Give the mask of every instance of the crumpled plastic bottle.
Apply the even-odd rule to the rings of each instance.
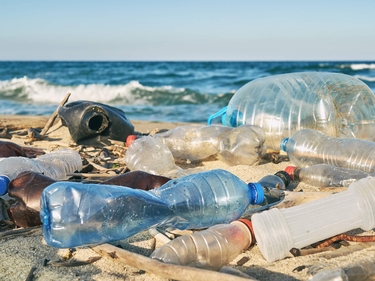
[[[222,115],[222,121],[224,125],[234,127],[246,124],[257,125],[263,128],[266,134],[266,143],[267,149],[279,151],[279,144],[282,139],[289,137],[300,129],[312,129],[320,131],[332,137],[356,138],[373,141],[375,133],[375,95],[367,85],[359,79],[345,74],[325,72],[296,72],[265,77],[256,79],[246,84],[237,91],[231,99],[228,106],[208,119],[209,125],[216,116]]]
[[[265,135],[262,129],[257,126],[246,125],[235,128],[219,125],[206,126],[195,125],[181,126],[171,130],[151,136],[143,136],[132,141],[130,144],[125,157],[125,161],[130,170],[140,170],[159,175],[163,175],[177,177],[200,171],[196,169],[184,169],[184,171],[176,165],[176,160],[193,161],[197,161],[202,160],[210,156],[215,156],[229,165],[253,165],[259,162],[266,152],[265,139]]]
[[[143,230],[158,226],[169,226],[181,229],[197,229],[209,227],[216,224],[229,223],[240,218],[249,204],[260,204],[264,199],[264,194],[261,185],[254,183],[247,184],[230,172],[220,169],[216,169],[183,177],[169,181],[159,188],[147,191],[112,185],[97,185],[68,182],[57,182],[44,189],[41,199],[40,217],[43,224],[43,234],[46,241],[49,245],[60,248],[65,248],[119,240],[127,238]]]

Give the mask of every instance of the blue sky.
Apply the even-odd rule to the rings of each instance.
[[[17,0],[7,1],[3,0],[0,5],[0,60],[178,60],[342,60],[375,60],[375,1],[371,0],[324,0],[297,1],[291,0],[230,0],[226,1],[216,0],[180,0],[135,0],[131,1],[121,0],[90,1],[86,0],[43,1]]]

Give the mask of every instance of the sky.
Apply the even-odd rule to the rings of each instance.
[[[375,60],[375,1],[371,0],[234,0],[131,0],[107,0],[103,1],[87,0],[66,0],[62,1],[44,0],[0,0],[0,60],[66,60],[85,61],[90,60],[105,61],[236,61],[313,60]]]

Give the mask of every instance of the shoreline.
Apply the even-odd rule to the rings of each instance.
[[[35,267],[32,280],[96,280],[100,281],[115,280],[159,280],[166,281],[172,279],[177,279],[178,275],[167,278],[147,272],[142,268],[137,268],[109,257],[103,256],[95,262],[84,266],[64,267],[45,265],[45,260],[54,261],[58,260],[71,259],[83,261],[100,255],[90,247],[77,247],[73,253],[66,249],[57,249],[47,245],[44,240],[40,229],[35,229],[28,235],[0,239],[1,247],[0,253],[1,265],[0,280],[26,280],[31,269]],[[256,244],[230,262],[227,268],[233,271],[238,271],[260,281],[276,280],[285,281],[307,280],[315,272],[322,268],[334,268],[338,266],[344,267],[360,260],[372,260],[375,246],[368,243],[369,247],[347,253],[339,249],[318,254],[296,257],[290,257],[270,263],[264,259]],[[264,176],[283,170],[292,163],[284,161],[276,164],[271,162],[253,166],[244,165],[230,166],[216,159],[209,159],[196,165],[206,170],[219,168],[225,169],[234,174],[246,182],[255,182]],[[343,188],[318,188],[299,183],[290,190],[286,191],[286,196],[283,202],[275,207],[289,207],[318,199],[343,190]],[[22,145],[41,148],[47,151],[65,145],[74,149],[78,147],[73,145],[66,127],[60,127],[47,133],[48,139],[28,142],[27,138],[21,135],[13,135],[12,139],[8,140]],[[117,247],[148,258],[154,248],[161,246],[146,230],[127,239],[110,243]],[[43,128],[50,117],[46,116],[0,115],[0,126],[14,129]],[[192,123],[170,122],[136,121],[131,120],[137,132],[147,133],[156,130],[167,130],[178,126],[191,124]],[[367,232],[357,229],[350,232],[352,234],[375,235],[373,230]],[[202,275],[200,280],[207,280],[208,272],[197,269]],[[99,149],[94,149],[91,153],[96,153]],[[228,276],[220,274],[220,278]],[[353,241],[350,245],[357,245]],[[163,264],[167,268],[174,268]],[[184,280],[189,280],[187,275]]]

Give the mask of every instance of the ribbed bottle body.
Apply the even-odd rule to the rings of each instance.
[[[229,102],[226,112],[225,125],[236,127],[245,124],[257,125],[263,128],[266,134],[266,148],[278,150],[280,141],[284,138],[289,137],[297,131],[303,129],[311,129],[318,130],[333,137],[350,137],[373,140],[375,133],[375,96],[367,85],[358,79],[345,74],[322,72],[297,72],[266,77],[251,81],[238,90]]]

